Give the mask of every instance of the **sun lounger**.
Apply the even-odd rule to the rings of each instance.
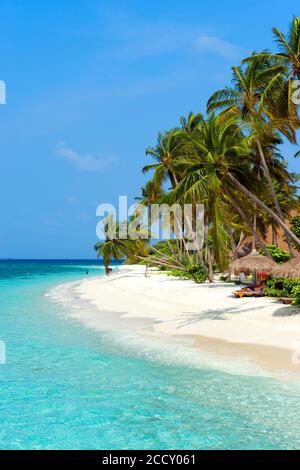
[[[239,298],[248,297],[261,297],[265,295],[263,290],[244,290],[242,291],[238,291],[234,292],[234,295]]]
[[[234,293],[235,296],[241,298],[246,296],[249,297],[259,297],[264,295],[263,290],[264,284],[262,283],[260,283],[256,285],[251,287],[247,287],[240,289],[235,292]]]

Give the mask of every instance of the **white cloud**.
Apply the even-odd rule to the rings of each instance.
[[[208,31],[206,27],[170,23],[158,18],[155,20],[145,20],[144,18],[128,15],[127,11],[116,11],[111,9],[101,10],[101,15],[103,23],[103,30],[106,37],[113,40],[108,43],[112,45],[106,52],[107,57],[130,59],[134,60],[150,56],[155,56],[164,55],[178,51],[184,54],[194,54],[200,51],[207,52],[213,52],[228,59],[239,57],[243,49],[240,47],[228,41],[222,39],[212,31]]]
[[[69,161],[74,164],[77,169],[83,171],[96,172],[100,172],[108,170],[110,168],[111,164],[115,162],[115,160],[112,156],[105,159],[100,159],[95,157],[91,155],[82,155],[72,149],[67,147],[64,142],[60,142],[57,147],[57,151],[59,156],[64,159]]]
[[[226,58],[234,58],[238,56],[242,52],[242,48],[238,46],[227,41],[225,41],[215,36],[198,36],[196,43],[196,49],[199,51],[212,52],[220,55]]]

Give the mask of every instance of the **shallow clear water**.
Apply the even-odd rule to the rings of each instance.
[[[300,389],[297,383],[277,381],[269,378],[232,374],[210,368],[206,365],[195,367],[182,365],[171,352],[172,360],[168,363],[159,360],[159,355],[141,349],[138,355],[122,341],[116,341],[111,333],[94,331],[68,317],[68,306],[51,301],[45,294],[58,284],[86,277],[85,271],[89,268],[89,276],[103,272],[101,267],[85,262],[8,262],[0,261],[0,340],[5,341],[7,349],[7,363],[0,366],[0,448],[5,449],[199,449],[294,449],[300,447]]]

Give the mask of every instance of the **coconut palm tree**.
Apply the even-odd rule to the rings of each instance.
[[[157,204],[161,197],[163,196],[164,192],[160,185],[155,180],[151,180],[147,182],[146,182],[145,186],[141,188],[141,196],[134,198],[141,204],[147,207],[151,206],[153,204]]]
[[[178,158],[177,162],[184,171],[182,179],[170,194],[171,202],[190,203],[202,203],[205,207],[205,236],[206,258],[209,270],[209,280],[212,281],[212,272],[213,252],[221,269],[226,267],[229,250],[229,234],[227,228],[229,207],[224,198],[223,184],[220,175],[230,153],[235,154],[238,148],[241,154],[247,152],[247,147],[244,143],[240,131],[236,125],[236,119],[232,118],[225,121],[212,114],[207,121],[203,120],[198,130],[189,136],[190,143],[194,146],[194,154],[190,154]],[[209,233],[212,241],[211,246],[208,242]]]
[[[109,265],[112,259],[118,261],[126,257],[130,257],[130,258],[135,256],[137,252],[137,245],[131,240],[109,239],[104,240],[106,241],[95,243],[95,250],[97,251],[98,257],[103,257],[106,273],[108,273]]]
[[[295,90],[295,80],[300,80],[300,18],[294,15],[287,36],[278,29],[274,27],[272,31],[279,50],[279,52],[275,53],[264,51],[259,53],[255,53],[250,57],[244,59],[243,63],[250,63],[254,60],[265,61],[274,63],[282,66],[283,70],[275,75],[270,82],[265,91],[265,97],[273,103],[273,108],[277,117],[289,119],[293,128],[295,129],[299,128],[299,123],[298,107],[293,98]]]
[[[159,132],[158,135],[157,144],[154,148],[150,147],[146,149],[146,154],[152,156],[156,161],[156,163],[145,166],[142,171],[146,173],[151,170],[154,170],[153,181],[160,187],[165,180],[169,179],[172,187],[174,188],[178,182],[178,177],[174,163],[175,159],[179,154],[181,148],[179,136],[181,131],[178,129],[171,129],[173,130],[163,133]]]
[[[199,113],[195,114],[192,112],[190,112],[187,118],[183,116],[180,117],[181,130],[185,132],[190,133],[197,129],[202,122],[203,121],[203,117],[202,113]]]
[[[296,79],[300,80],[300,17],[294,16],[290,26],[288,34],[286,35],[276,28],[275,27],[272,29],[274,36],[279,48],[279,52],[275,54],[267,53],[266,52],[258,55],[268,58],[267,59],[271,58],[285,65],[289,72],[289,76]]]
[[[252,57],[252,60],[244,66],[232,67],[233,76],[232,80],[233,84],[232,88],[227,87],[214,93],[210,98],[207,105],[208,111],[220,110],[222,116],[226,119],[230,116],[234,115],[240,119],[241,123],[247,126],[250,132],[249,139],[258,154],[274,203],[278,215],[284,223],[284,217],[276,194],[270,169],[272,166],[269,157],[270,153],[266,154],[266,148],[278,138],[274,132],[277,128],[286,135],[291,135],[292,132],[289,119],[275,119],[269,120],[272,116],[273,106],[266,98],[266,91],[273,78],[284,71],[284,67],[280,64],[276,64],[269,59]],[[285,230],[289,246],[291,252],[291,247],[287,230]]]
[[[181,180],[171,194],[174,200],[178,200],[183,203],[192,201],[205,203],[211,213],[209,217],[210,222],[215,225],[215,247],[220,265],[224,259],[224,236],[221,232],[226,224],[226,207],[223,203],[225,193],[235,207],[237,205],[233,194],[238,194],[238,201],[243,196],[250,199],[253,204],[271,216],[289,235],[299,246],[300,240],[295,240],[295,236],[276,213],[265,204],[259,197],[259,186],[256,175],[253,171],[253,166],[249,157],[249,139],[243,135],[239,126],[239,120],[236,116],[224,118],[221,114],[217,116],[212,112],[207,121],[203,121],[200,131],[189,138],[195,148],[195,156],[179,157],[178,163],[185,171]]]
[[[254,60],[270,62],[283,66],[283,71],[276,74],[270,82],[265,91],[265,98],[272,104],[273,112],[273,118],[288,119],[293,130],[298,129],[300,125],[297,102],[295,102],[295,96],[298,96],[299,87],[295,80],[300,80],[300,17],[294,16],[287,34],[282,33],[279,29],[273,28],[273,34],[279,50],[280,51],[276,53],[265,51],[258,53],[253,53],[251,57],[248,57],[242,62],[249,63]],[[291,140],[296,140],[295,132],[292,132]]]
[[[272,79],[284,71],[284,67],[280,64],[274,64],[271,60],[255,58],[252,55],[252,60],[244,66],[236,66],[232,67],[232,87],[226,87],[214,93],[209,99],[207,105],[207,109],[209,112],[217,110],[221,110],[223,114],[234,114],[240,117],[244,122],[250,122],[251,118],[255,118],[259,115],[258,111],[264,101],[264,91]],[[262,110],[267,115],[266,105]]]
[[[120,228],[120,224],[114,221],[113,216],[108,216],[107,219],[103,221],[104,226],[105,240],[97,243],[93,246],[97,252],[98,256],[103,258],[106,274],[109,274],[109,265],[112,259],[118,261],[126,257],[133,259],[139,256],[145,256],[147,253],[147,247],[145,241],[139,238],[130,238],[124,239],[118,238]]]

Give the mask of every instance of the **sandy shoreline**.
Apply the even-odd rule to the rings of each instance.
[[[92,326],[101,329],[105,328],[106,314],[115,314],[120,327],[124,329],[133,327],[138,331],[148,330],[161,335],[193,337],[197,345],[209,351],[230,357],[241,356],[271,370],[290,371],[295,375],[300,377],[300,342],[300,311],[294,307],[284,305],[275,300],[266,298],[250,299],[237,299],[231,294],[237,287],[233,284],[217,283],[213,285],[205,284],[196,284],[191,281],[185,281],[168,277],[162,273],[153,272],[148,279],[144,277],[145,268],[141,266],[122,266],[120,272],[108,278],[96,278],[83,280],[76,287],[76,293],[80,299],[91,302],[97,309],[97,314],[89,319]]]

